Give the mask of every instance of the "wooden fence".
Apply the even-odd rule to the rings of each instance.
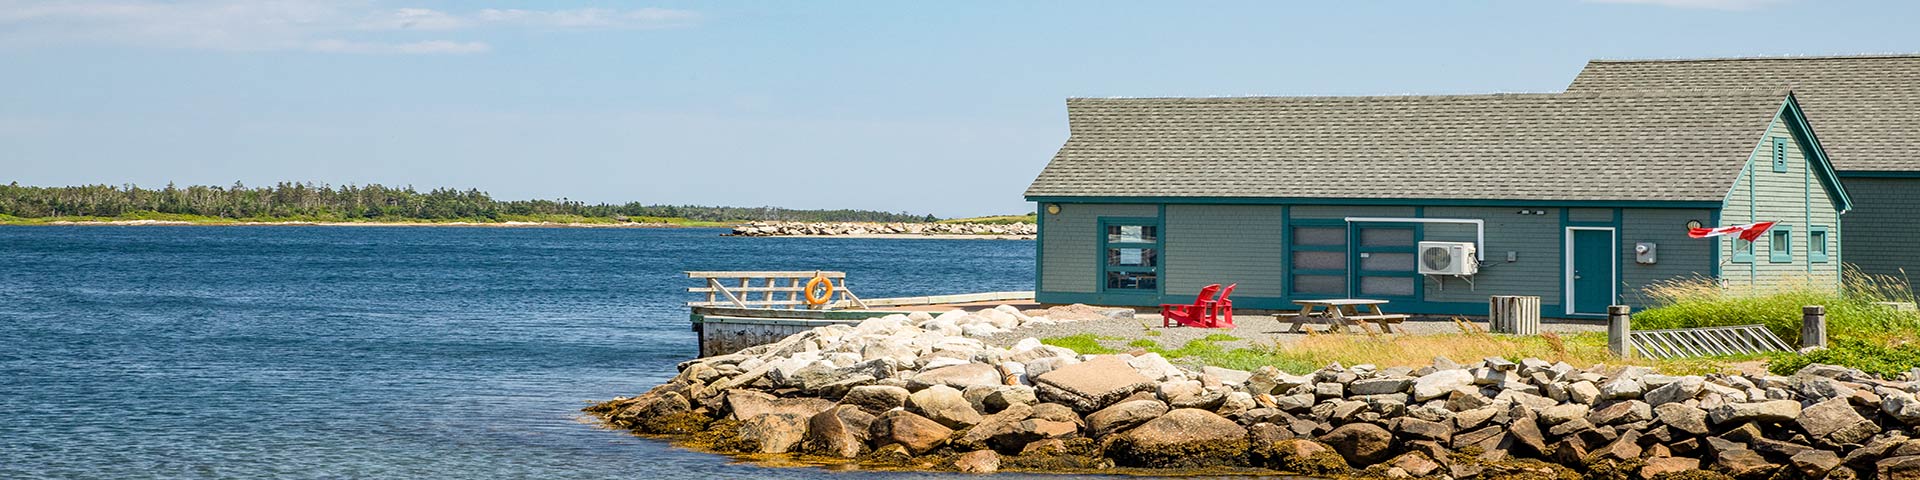
[[[687,302],[689,307],[777,308],[796,309],[821,309],[836,305],[869,308],[864,301],[846,288],[846,273],[837,271],[691,271],[686,273],[689,278],[705,280],[706,286],[688,288],[689,293],[705,293],[706,301]],[[805,299],[807,284],[816,278],[824,278],[830,289],[826,304],[811,304]]]

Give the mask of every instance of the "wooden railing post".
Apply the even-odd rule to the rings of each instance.
[[[1610,305],[1608,309],[1608,347],[1611,354],[1617,358],[1628,359],[1633,357],[1633,348],[1631,336],[1630,315],[1630,307],[1625,305]]]
[[[1803,306],[1803,321],[1800,333],[1800,348],[1806,348],[1811,347],[1826,348],[1828,344],[1826,320],[1824,307],[1820,305]]]

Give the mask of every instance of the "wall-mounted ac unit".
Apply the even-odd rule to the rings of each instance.
[[[1477,273],[1476,246],[1473,242],[1450,242],[1424,241],[1418,243],[1419,257],[1419,273],[1425,275],[1454,275],[1458,276],[1473,275]]]

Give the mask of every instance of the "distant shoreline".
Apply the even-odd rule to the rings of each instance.
[[[345,227],[477,227],[500,228],[728,228],[724,225],[687,225],[664,223],[606,223],[510,221],[498,222],[401,222],[383,221],[349,222],[281,221],[265,222],[247,221],[213,222],[170,220],[95,220],[80,221],[56,220],[40,222],[0,222],[0,226],[204,226],[208,227],[249,226],[322,226]]]

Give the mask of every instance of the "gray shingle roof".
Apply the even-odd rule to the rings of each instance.
[[[1787,95],[1786,91],[1699,94],[1507,94],[1439,96],[1068,99],[1070,137],[1027,191],[1028,197],[1245,197],[1504,200],[1721,201]]]
[[[1743,88],[1791,88],[1835,167],[1842,171],[1920,171],[1920,120],[1920,55],[1862,55],[1856,56],[1740,58],[1683,60],[1597,60],[1589,63],[1568,88],[1568,92],[1596,92],[1638,90],[1693,90]]]

